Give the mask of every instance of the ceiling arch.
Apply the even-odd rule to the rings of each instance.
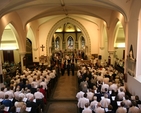
[[[5,1],[1,1],[0,8],[0,15],[1,17],[6,14],[13,12],[16,12],[19,16],[24,24],[25,25],[30,22],[41,18],[56,15],[63,15],[76,14],[79,16],[83,15],[87,15],[99,18],[103,20],[108,23],[109,23],[111,15],[111,12],[115,11],[121,13],[127,21],[128,15],[127,9],[130,9],[132,1],[133,0],[131,0],[127,2],[127,0],[123,0],[119,2],[117,2],[117,0],[77,0],[54,0],[49,1],[47,0],[23,0],[17,1],[7,0],[3,0]],[[105,14],[102,12],[106,12]],[[30,13],[26,13],[29,12],[30,10]]]
[[[124,32],[123,27],[120,21],[118,21],[115,29],[115,36],[114,47],[117,48],[124,48],[125,46],[125,36]]]
[[[50,31],[47,36],[46,44],[47,48],[50,48],[51,46],[51,44],[52,38],[55,32],[59,27],[67,22],[72,23],[81,30],[85,38],[86,37],[87,37],[85,41],[87,43],[85,44],[89,46],[88,49],[88,53],[92,53],[90,52],[91,50],[91,45],[90,38],[87,31],[83,25],[79,22],[78,21],[71,18],[65,18],[59,21],[54,25]],[[50,56],[49,49],[47,49],[47,52]]]
[[[1,41],[0,48],[2,50],[10,50],[19,49],[19,46],[17,40],[16,36],[17,38],[17,33],[15,29],[11,23],[9,23],[5,28],[3,32]]]

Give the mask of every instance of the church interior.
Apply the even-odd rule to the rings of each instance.
[[[58,77],[50,82],[48,87],[52,88],[46,93],[50,96],[47,99],[48,103],[45,112],[52,113],[56,113],[54,107],[62,108],[60,112],[65,113],[70,113],[72,110],[76,113],[80,113],[77,104],[76,95],[79,89],[78,86],[78,71],[83,64],[91,64],[99,66],[100,68],[108,65],[113,67],[124,75],[124,86],[131,95],[138,95],[141,100],[141,91],[138,89],[141,85],[141,54],[140,50],[141,34],[141,0],[70,0],[21,0],[14,1],[10,0],[5,0],[0,2],[0,83],[0,88],[3,86],[8,76],[15,77],[17,70],[22,74],[27,72],[27,69],[31,69],[33,73],[36,66],[40,67],[43,69],[55,69]],[[62,71],[61,64],[67,60],[67,64],[75,63],[74,76],[67,76],[68,73],[67,66],[63,76],[61,76]],[[66,105],[68,109],[65,109]],[[64,86],[64,89],[61,87]]]

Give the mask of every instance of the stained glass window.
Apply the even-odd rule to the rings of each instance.
[[[72,37],[70,35],[68,38],[68,48],[70,49],[74,48],[73,47],[74,42]]]

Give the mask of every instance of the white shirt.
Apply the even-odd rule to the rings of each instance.
[[[87,92],[87,98],[91,101],[92,101],[94,94],[93,92]]]
[[[105,88],[107,88],[109,91],[109,85],[107,84],[103,84],[101,87],[101,92],[105,92]]]
[[[111,102],[111,100],[107,98],[104,97],[100,102],[102,107],[104,108],[108,108],[108,106]]]
[[[37,81],[34,81],[30,84],[34,84],[34,88],[37,88],[39,85]]]
[[[4,95],[5,95],[4,91],[0,91],[0,99],[4,99]]]
[[[95,111],[95,113],[105,113],[104,108],[98,107],[97,107]]]
[[[28,93],[25,95],[28,100],[29,100],[35,96],[31,93]]]
[[[38,91],[34,93],[35,99],[43,99],[44,97],[44,95],[40,92]]]
[[[119,92],[118,94],[118,98],[119,100],[123,100],[123,97],[125,97],[125,92]]]
[[[82,95],[86,94],[82,91],[79,91],[76,95],[76,96],[78,100],[84,96]]]
[[[14,91],[14,96],[17,101],[19,99],[19,95],[21,92],[20,91],[16,91],[15,93]]]
[[[113,83],[115,84],[110,85],[109,90],[112,90],[110,91],[115,90],[113,91],[117,92],[118,88],[117,84]]]
[[[132,104],[131,101],[132,100],[126,99],[128,100],[123,100],[124,104],[125,102],[125,107],[128,108],[130,108],[131,104]]]
[[[95,110],[95,109],[98,103],[99,102],[95,100],[91,102],[90,105],[91,108],[94,112]]]
[[[124,107],[119,107],[116,111],[116,113],[127,113],[127,109]]]
[[[83,97],[79,99],[78,102],[77,106],[80,108],[84,108],[85,104],[88,103],[89,103],[89,99],[88,99],[84,97]]]
[[[47,83],[43,81],[40,83],[40,87],[42,85],[44,90],[45,88],[47,91],[48,87],[47,89]]]
[[[15,98],[14,97],[14,95],[12,91],[7,91],[6,90],[5,95],[9,95],[9,99]]]
[[[31,77],[29,77],[28,80],[30,84],[33,82],[33,78]]]
[[[92,110],[88,107],[89,108],[83,108],[85,109],[81,112],[84,113],[92,113]]]
[[[51,78],[55,78],[55,73],[51,72],[50,75]]]
[[[128,113],[140,113],[140,109],[138,107],[134,106],[132,106],[131,108],[130,106]]]
[[[20,97],[24,98],[25,96],[25,94],[24,93],[20,93],[19,96]]]

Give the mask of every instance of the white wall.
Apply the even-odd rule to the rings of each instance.
[[[141,81],[136,80],[139,79],[141,79],[141,78],[139,78],[135,79],[135,78],[129,75],[127,77],[127,88],[132,95],[138,95],[140,98],[141,100],[141,92],[140,87],[141,89]]]
[[[128,24],[129,28],[128,35],[129,36],[128,41],[128,47],[126,47],[127,52],[128,52],[132,43],[133,47],[134,57],[137,58],[137,46],[138,30],[138,21],[139,13],[141,6],[141,1],[139,0],[134,0],[132,4],[132,7],[130,11],[131,11],[130,13],[129,26]],[[141,86],[141,82],[139,81],[138,80],[141,79],[141,78],[135,79],[131,76],[127,76],[127,88],[130,90],[128,91],[134,95],[139,95],[140,99],[141,97],[141,91],[139,89]],[[133,71],[137,71],[135,70],[137,69],[133,70]],[[135,74],[137,73],[135,72],[134,72]],[[137,76],[136,74],[135,76]],[[137,61],[138,63],[138,60]]]
[[[99,54],[99,38],[100,40],[99,35],[99,31],[100,33],[98,26],[89,22],[80,21],[82,22],[83,25],[84,23],[83,27],[84,25],[90,37],[91,43],[91,54]]]
[[[88,46],[92,47],[91,48],[91,54],[98,54],[99,52],[99,29],[97,25],[95,24],[82,19],[77,19],[77,21],[78,21],[84,26],[88,33],[91,41],[91,46],[90,45],[86,45]],[[42,43],[44,45],[46,45],[46,39],[50,30],[54,24],[55,23],[60,20],[56,19],[52,19],[51,21],[47,22],[41,26],[40,25],[39,32],[39,42],[41,47]],[[40,48],[40,53],[38,54],[42,55],[46,55],[46,49],[47,49],[49,48],[45,48],[45,51],[42,52]]]

